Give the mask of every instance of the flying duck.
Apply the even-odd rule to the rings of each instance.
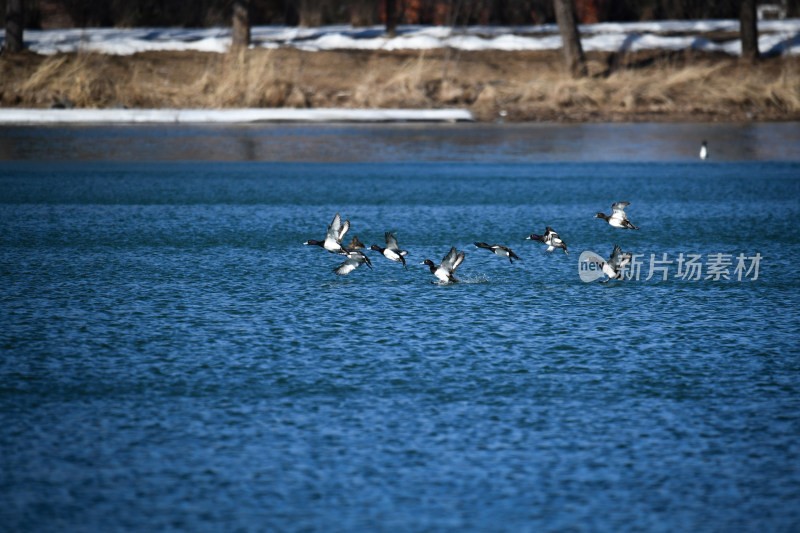
[[[618,202],[613,204],[612,205],[612,214],[608,216],[602,213],[596,213],[595,218],[603,218],[612,226],[617,228],[638,230],[639,228],[632,224],[629,220],[624,210],[631,202]]]
[[[703,140],[702,143],[699,153],[699,157],[703,160],[707,159],[709,156],[709,154],[706,140]]]
[[[474,242],[475,246],[479,248],[483,248],[487,249],[491,251],[497,255],[503,257],[507,257],[512,265],[514,259],[520,259],[511,249],[505,246],[501,245],[489,245],[483,242]]]
[[[622,252],[621,248],[615,244],[611,255],[608,261],[604,261],[598,257],[593,257],[590,259],[600,266],[603,272],[608,277],[609,278],[600,282],[605,283],[613,279],[624,279],[622,276],[622,269],[630,263],[632,259],[632,254],[629,252]]]
[[[552,228],[547,226],[544,235],[531,234],[526,240],[537,240],[549,246],[545,251],[547,253],[552,253],[557,248],[562,248],[568,256],[567,245]]]
[[[374,244],[369,248],[379,252],[386,258],[393,261],[402,263],[404,267],[407,271],[405,256],[409,253],[405,250],[400,250],[398,244],[397,240],[393,235],[388,232],[385,232],[385,239],[386,247],[383,248],[376,244]]]
[[[312,239],[305,241],[303,245],[314,245],[322,247],[332,253],[343,255],[347,255],[348,250],[342,246],[341,241],[344,236],[350,228],[350,223],[347,219],[342,224],[340,214],[336,213],[335,217],[328,227],[326,237],[324,241],[319,241]]]
[[[348,257],[344,262],[334,269],[335,274],[340,275],[346,275],[348,274],[363,264],[366,263],[369,268],[372,269],[371,261],[364,253],[358,250],[348,251],[344,254]]]
[[[360,249],[364,249],[364,243],[360,242],[357,236],[354,236],[350,243],[346,247],[348,251],[351,251]]]
[[[451,248],[438,267],[434,264],[431,260],[427,259],[421,263],[427,265],[430,269],[431,273],[442,282],[447,283],[454,283],[460,281],[453,276],[453,274],[458,267],[463,261],[465,257],[464,251],[458,252],[455,247],[451,247]]]

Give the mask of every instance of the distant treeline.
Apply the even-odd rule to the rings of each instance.
[[[103,2],[89,2],[85,0],[23,0],[26,28],[167,26],[174,27],[201,27],[230,25],[234,0],[110,0]],[[478,24],[520,25],[555,22],[553,0],[394,0],[399,24],[473,25]],[[341,23],[359,26],[381,24],[386,20],[386,0],[249,0],[250,22],[255,25],[314,26]],[[738,19],[742,0],[574,0],[579,21],[583,23],[618,21],[637,21],[675,19],[704,19],[715,18]],[[800,12],[800,0],[768,0],[760,3],[783,4],[789,17],[796,17]],[[0,0],[0,17],[5,17],[6,0]]]

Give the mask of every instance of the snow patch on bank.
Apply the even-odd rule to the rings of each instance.
[[[338,109],[333,108],[305,109],[278,108],[266,109],[257,108],[249,109],[198,110],[174,109],[31,109],[7,108],[0,110],[0,124],[93,124],[116,123],[246,123],[269,122],[454,122],[473,121],[474,117],[468,110],[454,109],[415,110],[411,109]]]
[[[360,27],[333,25],[314,28],[303,28],[276,26],[256,26],[252,28],[252,46],[263,48],[293,47],[308,51],[339,50],[427,50],[447,48],[469,51],[491,50],[524,51],[554,50],[562,47],[556,24],[533,26],[475,26],[456,28],[451,27],[407,25],[399,26],[396,37],[387,37],[382,26]],[[49,55],[82,51],[118,55],[126,55],[150,51],[195,51],[225,53],[231,44],[230,27],[200,29],[152,28],[115,29],[109,28],[70,29],[39,31],[26,29],[24,36],[26,47],[37,53]],[[584,49],[588,51],[636,51],[654,49],[678,50],[689,49],[740,55],[739,22],[735,20],[693,20],[586,24],[579,28]],[[758,21],[759,49],[766,54],[800,54],[800,19]],[[722,40],[709,38],[710,33],[730,33],[732,38]],[[4,40],[5,31],[0,31],[0,39]]]

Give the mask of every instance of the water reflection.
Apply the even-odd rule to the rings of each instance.
[[[712,161],[800,160],[800,123],[698,124],[629,123],[597,124],[426,124],[334,124],[158,125],[55,126],[51,127],[33,126],[0,127],[0,160],[61,161],[181,161],[198,160],[221,161],[371,161],[375,162],[412,161],[539,162],[549,161],[696,161],[701,140],[708,139]]]

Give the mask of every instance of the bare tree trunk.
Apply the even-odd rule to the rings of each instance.
[[[385,9],[386,29],[386,33],[390,36],[396,36],[397,16],[397,9],[396,0],[385,0]]]
[[[559,30],[561,36],[563,49],[567,65],[573,77],[577,78],[582,77],[587,75],[587,70],[586,63],[579,36],[573,0],[554,0],[554,7]]]
[[[22,0],[7,0],[6,7],[6,22],[4,47],[4,51],[14,53],[23,51],[23,9]]]
[[[355,27],[364,26],[368,26],[376,24],[377,4],[374,0],[349,0],[348,4],[350,24]]]
[[[317,27],[323,24],[323,5],[325,2],[321,0],[300,0],[299,15],[299,20],[298,25],[302,27]]]
[[[800,14],[800,1],[796,0],[787,0],[786,5],[786,17],[791,18],[797,18]]]
[[[756,5],[756,0],[741,0],[740,21],[740,32],[742,48],[742,59],[750,62],[755,63],[759,58],[757,22]]]
[[[246,0],[236,0],[233,5],[232,48],[245,48],[249,47],[251,39],[251,26],[249,12],[249,2]]]

